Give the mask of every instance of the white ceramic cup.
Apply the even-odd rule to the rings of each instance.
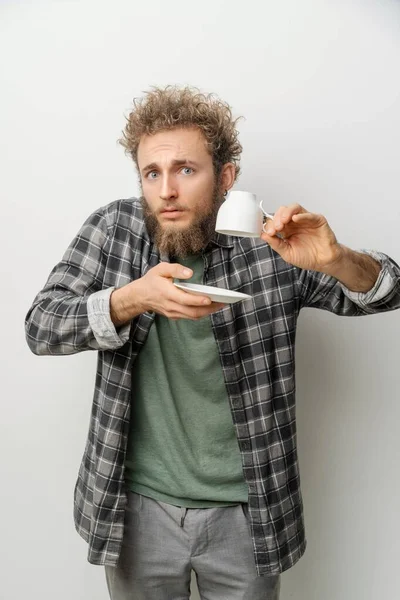
[[[263,214],[272,220],[273,216],[265,212],[262,206],[262,200],[259,204],[255,195],[249,192],[241,191],[231,191],[218,211],[215,230],[220,233],[228,235],[243,237],[259,237],[263,231],[265,232],[263,221]]]

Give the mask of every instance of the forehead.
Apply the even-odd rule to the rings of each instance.
[[[211,161],[211,156],[207,148],[205,137],[198,128],[179,128],[175,129],[157,132],[156,134],[142,136],[139,143],[137,156],[139,165],[143,166],[146,163],[159,160],[190,159],[201,161]]]

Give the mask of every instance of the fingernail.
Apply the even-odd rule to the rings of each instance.
[[[268,233],[266,234],[272,235],[273,231],[273,228],[272,227],[268,227],[266,231]]]
[[[183,270],[183,274],[186,276],[190,276],[192,273],[193,272],[189,269],[185,268]]]

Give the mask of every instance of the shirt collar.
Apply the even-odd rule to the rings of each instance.
[[[220,247],[228,248],[232,248],[234,245],[234,236],[224,234],[216,232],[214,232],[214,235],[210,242],[210,244],[212,244],[216,245]]]

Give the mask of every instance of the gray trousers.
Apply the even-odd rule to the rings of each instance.
[[[105,566],[107,583],[111,600],[190,600],[191,569],[195,572],[201,600],[279,600],[280,584],[280,575],[258,576],[256,572],[246,503],[235,506],[195,509],[177,507],[128,491],[128,503],[126,511],[123,547],[117,567]]]

